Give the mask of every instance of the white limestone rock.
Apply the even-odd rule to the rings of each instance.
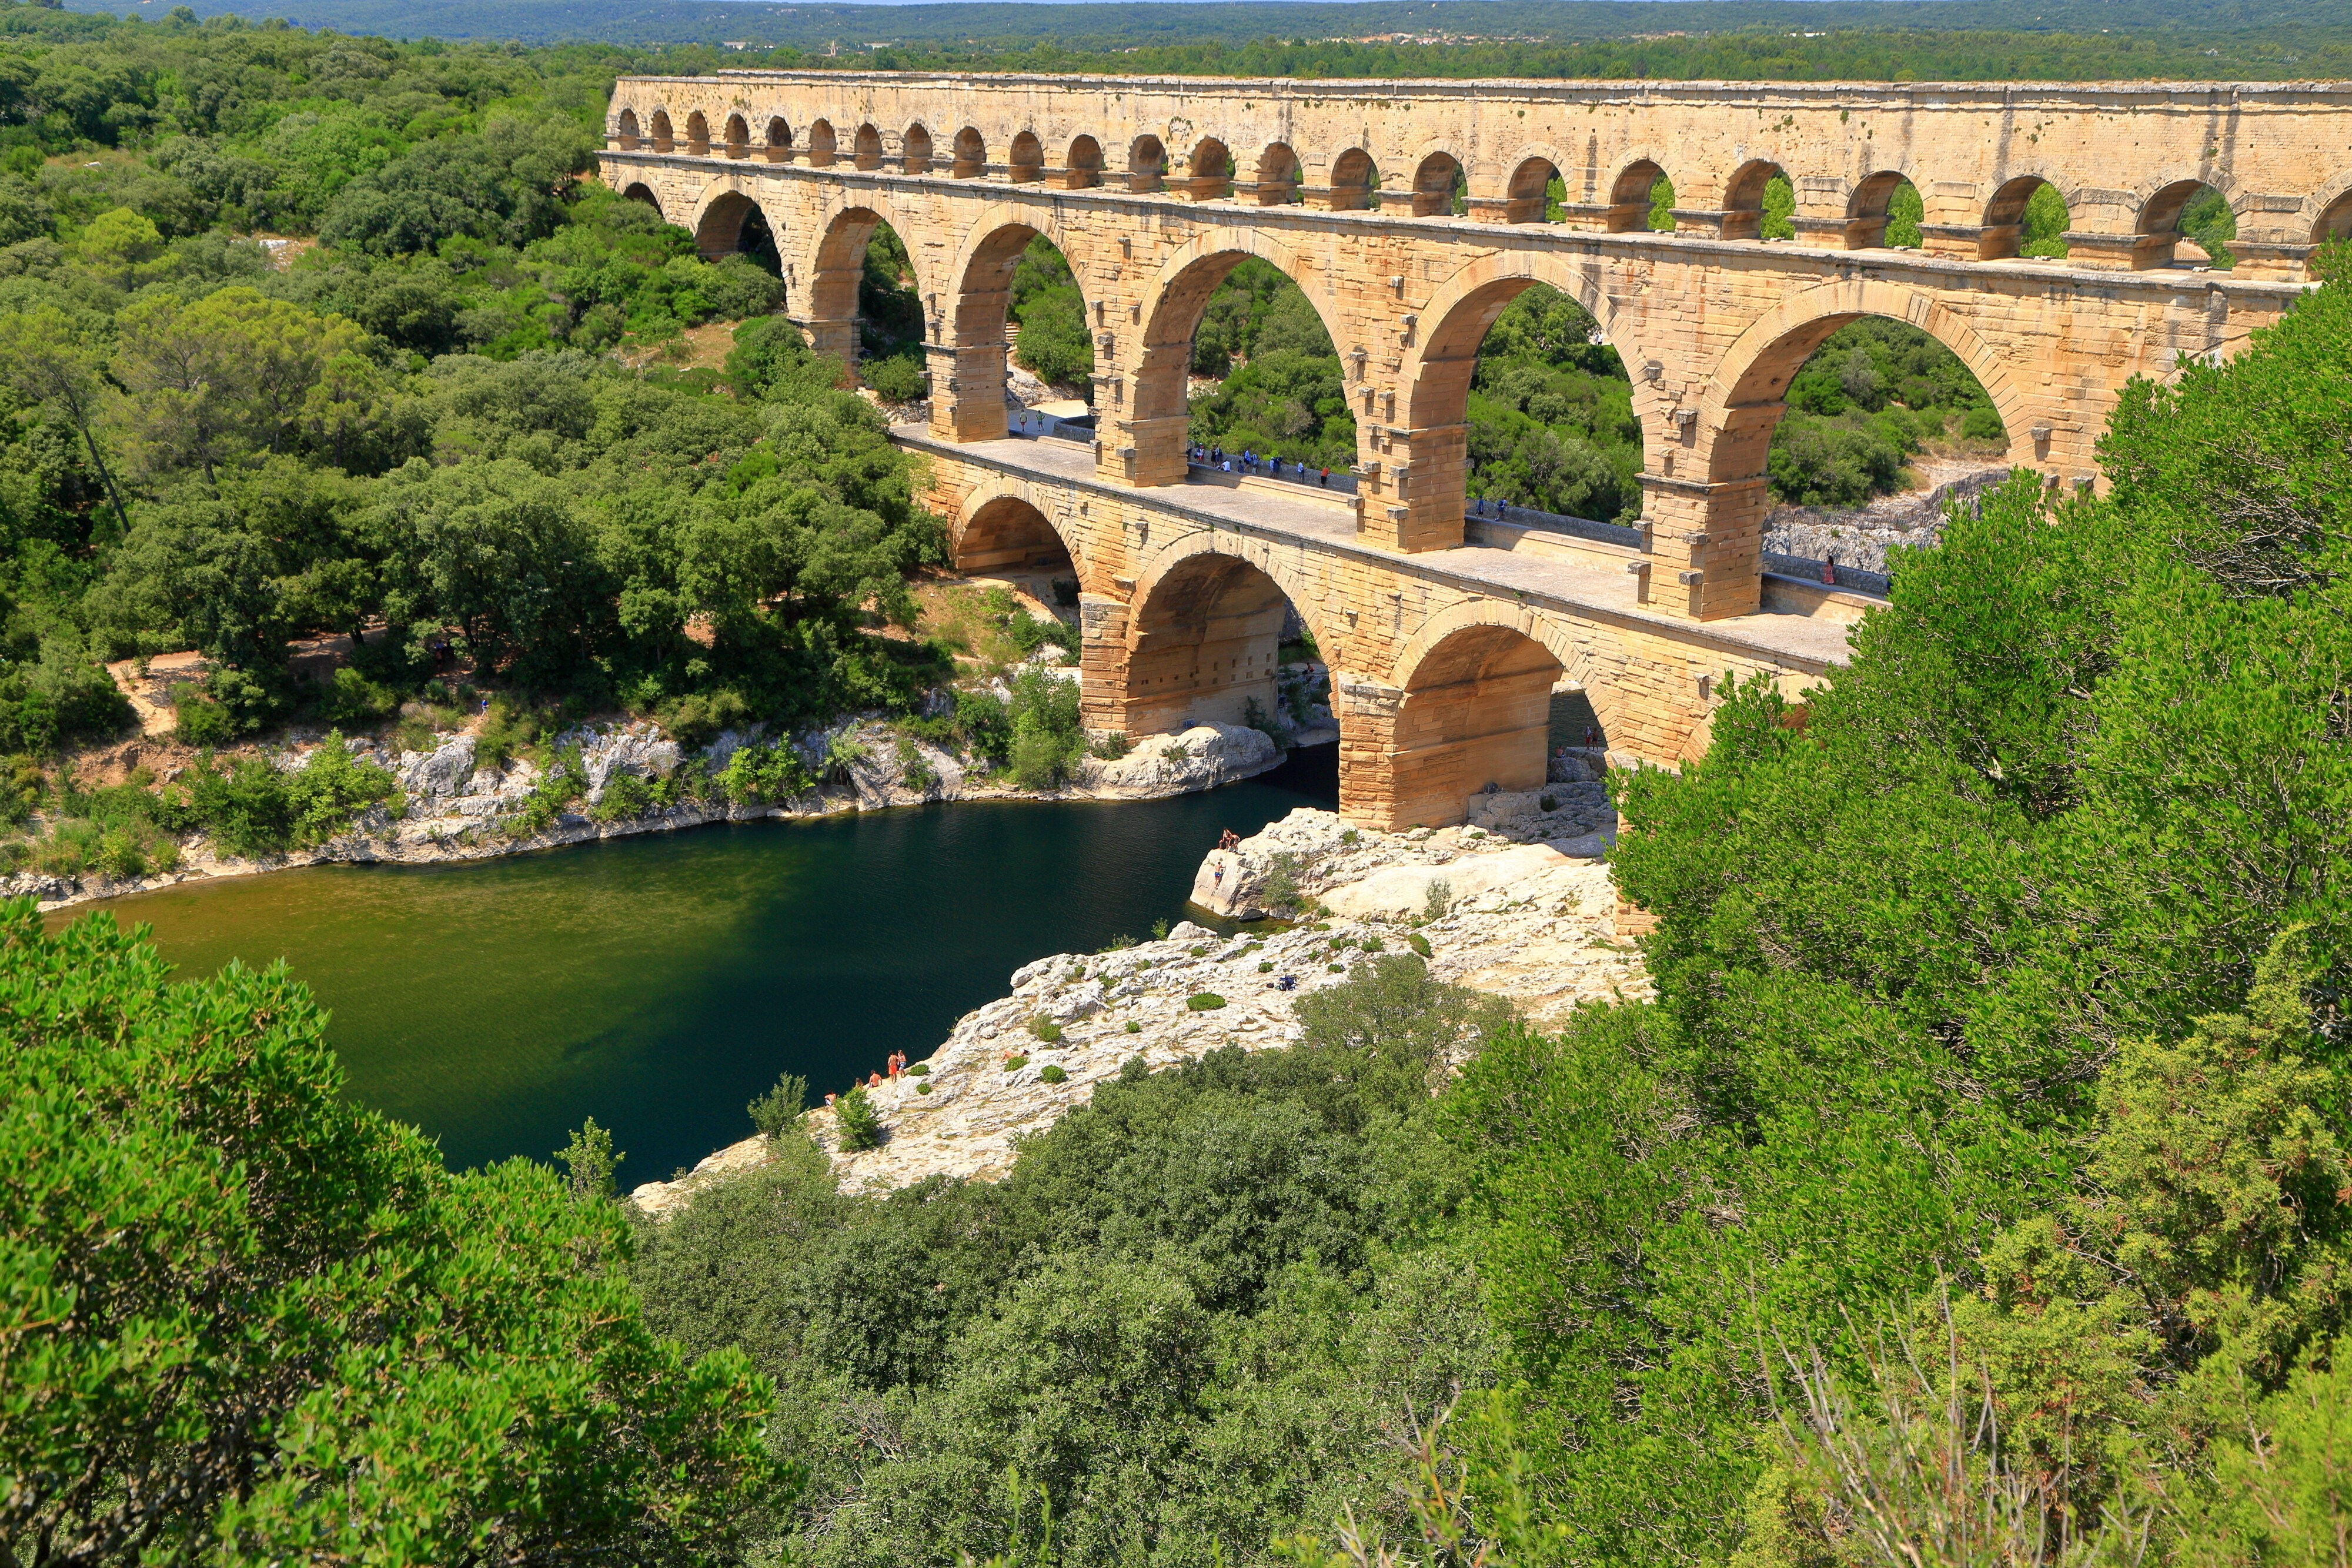
[[[1174,736],[1148,737],[1138,742],[1125,757],[1110,760],[1090,758],[1083,764],[1078,779],[1087,793],[1113,799],[1148,799],[1208,789],[1245,779],[1278,765],[1283,754],[1273,739],[1263,732],[1242,726],[1212,723],[1192,727]]]

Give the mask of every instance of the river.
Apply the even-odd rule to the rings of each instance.
[[[258,967],[283,957],[332,1014],[329,1031],[356,1099],[425,1128],[457,1167],[521,1155],[546,1158],[586,1116],[615,1131],[624,1186],[663,1177],[752,1131],[744,1104],[787,1071],[804,1074],[818,1093],[879,1068],[893,1050],[927,1055],[964,1011],[1003,994],[1013,968],[1053,951],[1090,950],[1180,917],[1195,869],[1223,827],[1246,835],[1301,805],[1330,806],[1336,796],[1336,747],[1304,752],[1274,774],[1204,794],[1142,803],[976,802],[650,834],[496,860],[431,866],[329,866],[180,886],[97,906],[152,926],[160,949],[185,976],[208,975],[234,958]]]

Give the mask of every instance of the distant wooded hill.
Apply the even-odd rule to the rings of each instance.
[[[1348,77],[1393,74],[1782,78],[2283,78],[2342,72],[2352,38],[2352,6],[2336,0],[1370,0],[1357,4],[1242,0],[1192,4],[769,4],[760,0],[191,0],[199,16],[230,12],[376,36],[751,47],[747,53],[789,48],[819,63],[966,64]],[[164,0],[84,0],[74,8],[159,18],[172,8]]]

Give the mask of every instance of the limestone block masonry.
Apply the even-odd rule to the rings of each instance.
[[[1083,585],[1088,722],[1140,737],[1273,700],[1273,640],[1287,596],[1331,657],[1343,742],[1343,810],[1382,827],[1458,821],[1466,790],[1540,782],[1543,693],[1584,684],[1620,751],[1669,763],[1702,746],[1710,689],[1727,674],[1802,683],[1839,655],[1808,622],[1760,612],[1766,451],[1790,378],[1830,332],[1864,314],[1908,320],[1950,347],[1986,387],[2010,435],[2010,462],[2066,487],[2097,484],[2093,446],[2126,382],[2232,351],[2302,293],[2313,248],[2352,229],[2352,84],[1796,84],[1255,80],[750,71],[616,83],[602,177],[691,230],[707,256],[740,249],[755,211],[778,246],[791,313],[820,350],[853,356],[866,242],[887,221],[908,246],[923,308],[932,392],[929,429],[898,435],[932,452],[936,505],[979,549],[1066,553]],[[1545,570],[1465,542],[1465,399],[1479,342],[1508,300],[1539,282],[1580,299],[1627,363],[1644,447],[1643,548]],[[1189,344],[1209,294],[1252,255],[1295,277],[1331,332],[1358,427],[1357,495],[1320,510],[1243,489],[1205,508],[1185,465]],[[1068,257],[1096,339],[1093,450],[1005,440],[1006,291],[1023,247],[1042,234]],[[2235,214],[2234,270],[2197,266],[2178,219],[2200,185],[2219,191]],[[2017,256],[2024,204],[2045,182],[2069,204],[2066,259]],[[1763,184],[1777,169],[1796,192],[1794,243],[1756,238]],[[1884,246],[1888,198],[1907,179],[1923,198],[1922,250]],[[1674,232],[1647,229],[1651,184],[1663,172],[1677,193]],[[1567,193],[1559,221],[1544,222],[1553,180]]]

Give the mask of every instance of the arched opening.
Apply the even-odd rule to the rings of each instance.
[[[1924,202],[1915,185],[1900,172],[1889,171],[1874,174],[1857,185],[1849,202],[1843,244],[1848,250],[1878,247],[1917,248],[1921,243],[1920,223],[1924,216]]]
[[[1724,239],[1790,240],[1794,238],[1793,214],[1794,207],[1793,186],[1779,164],[1759,161],[1747,163],[1734,176],[1727,190],[1721,235]]]
[[[1365,210],[1374,204],[1381,183],[1381,175],[1372,159],[1363,150],[1351,148],[1341,153],[1331,167],[1330,204],[1334,211]]]
[[[1551,694],[1563,667],[1543,644],[1509,627],[1477,624],[1444,636],[1407,674],[1385,756],[1388,798],[1383,826],[1440,826],[1462,821],[1473,798],[1483,792],[1538,789],[1546,780],[1549,753]]]
[[[952,160],[950,172],[952,178],[979,178],[986,172],[987,158],[984,141],[977,128],[967,126],[956,132],[952,144]]]
[[[1639,542],[1631,532],[1642,514],[1643,433],[1633,408],[1631,382],[1618,350],[1606,342],[1596,319],[1573,298],[1547,285],[1522,277],[1500,279],[1464,298],[1431,329],[1409,413],[1414,428],[1465,426],[1465,502],[1473,520],[1594,536],[1617,543]]]
[[[952,329],[956,353],[954,435],[963,441],[1002,438],[1011,427],[1024,434],[1046,434],[1045,419],[1032,413],[1042,405],[1092,399],[1093,347],[1083,295],[1063,253],[1035,229],[1025,225],[1008,225],[989,235],[976,248],[958,286]],[[1008,318],[1015,325],[1008,354]]]
[[[2337,198],[2324,210],[2314,226],[2311,242],[2315,245],[2321,245],[2352,236],[2352,191]]]
[[[633,150],[638,145],[641,138],[640,123],[633,110],[624,110],[619,116],[616,128],[618,146],[623,150]]]
[[[1125,683],[1117,717],[1129,738],[1171,733],[1203,723],[1264,726],[1281,706],[1278,676],[1283,630],[1292,612],[1289,601],[1272,578],[1241,559],[1203,553],[1182,561],[1152,584],[1131,611]]]
[[[879,130],[870,122],[859,125],[855,136],[853,145],[854,166],[861,170],[878,170],[883,162],[883,144]]]
[[[1074,579],[1078,575],[1070,551],[1041,511],[1016,497],[999,497],[983,504],[965,524],[954,540],[956,570],[966,576],[1003,578],[1049,604],[1055,602],[1054,582]]]
[[[812,345],[818,352],[840,356],[885,402],[908,402],[922,396],[928,383],[923,350],[924,318],[910,256],[899,237],[877,212],[856,207],[837,214],[821,244],[809,291]]]
[[[1079,189],[1097,187],[1101,183],[1104,165],[1102,150],[1097,141],[1090,136],[1081,135],[1074,140],[1068,150],[1065,180],[1066,188]]]
[[[1675,199],[1675,188],[1661,166],[1644,159],[1626,167],[1612,184],[1607,224],[1609,232],[1673,232],[1676,225],[1673,211]]]
[[[1041,179],[1044,172],[1044,155],[1041,142],[1033,132],[1024,131],[1015,136],[1009,152],[1008,173],[1010,181],[1016,183],[1032,183]]]
[[[1131,144],[1129,158],[1129,189],[1136,193],[1160,192],[1164,182],[1168,164],[1165,148],[1157,137],[1147,134],[1137,137]]]
[[[1951,347],[1911,322],[1876,314],[1820,318],[1785,334],[1741,373],[1710,456],[1708,478],[1719,482],[1766,477],[1760,521],[1764,569],[1846,586],[1884,586],[1852,573],[1883,571],[1891,545],[1933,543],[1942,511],[1932,495],[1962,499],[2010,471],[2011,438],[1990,389]],[[1916,505],[1859,512],[1875,499],[1908,496]]]
[[[696,232],[697,251],[704,259],[715,261],[726,256],[740,254],[772,276],[782,277],[781,255],[773,231],[757,202],[739,193],[726,193],[714,199],[706,208]]]
[[[766,158],[772,163],[785,163],[791,162],[793,151],[793,133],[788,124],[782,117],[773,117],[769,120],[766,132]]]
[[[625,187],[622,193],[625,199],[641,202],[654,209],[657,214],[661,211],[659,201],[654,191],[646,184],[641,182],[633,182]]]
[[[2199,182],[2181,181],[2161,189],[2144,205],[2138,220],[2138,232],[2147,238],[2136,256],[2138,266],[2148,267],[2170,265],[2230,269],[2234,261],[2226,245],[2236,237],[2233,212],[2221,191]]]
[[[1297,283],[1278,267],[1259,257],[1239,260],[1208,295],[1192,335],[1189,366],[1194,381],[1188,402],[1188,440],[1205,460],[1203,477],[1223,485],[1255,474],[1328,493],[1324,470],[1340,476],[1342,492],[1357,450],[1357,424],[1348,404],[1343,367],[1323,320]]]
[[[1979,259],[2016,257],[2058,259],[2067,256],[2066,235],[2071,225],[2069,209],[2058,189],[2039,176],[2030,175],[2011,180],[2000,187],[1989,204],[1979,235]]]
[[[1566,197],[1565,181],[1555,165],[1544,158],[1530,158],[1522,162],[1514,172],[1507,187],[1506,222],[1515,224],[1559,222],[1563,217]]]
[[[732,159],[748,158],[750,148],[750,135],[748,124],[740,113],[729,116],[724,128],[725,155]]]
[[[692,155],[707,155],[709,148],[709,133],[707,119],[701,111],[696,110],[689,115],[687,124],[688,152]]]
[[[810,164],[821,167],[832,165],[836,156],[836,139],[835,131],[828,120],[821,119],[812,123],[808,131],[808,152]]]
[[[1460,162],[1448,153],[1436,152],[1425,157],[1415,172],[1410,209],[1415,216],[1458,214],[1466,212],[1466,181]]]
[[[1295,152],[1287,144],[1277,142],[1267,146],[1259,156],[1255,175],[1254,193],[1260,205],[1292,204],[1301,200],[1301,165]]]
[[[902,141],[901,172],[909,174],[926,174],[931,167],[933,144],[931,136],[926,128],[919,122],[908,128]]]
[[[670,152],[675,145],[671,120],[665,110],[657,109],[652,114],[650,127],[654,150],[660,152]]]
[[[1224,436],[1265,442],[1250,450],[1309,463],[1316,489],[1328,465],[1342,484],[1355,447],[1355,425],[1347,410],[1339,361],[1325,324],[1297,284],[1270,263],[1234,251],[1200,258],[1186,267],[1152,305],[1143,327],[1143,348],[1135,378],[1129,423],[1136,449],[1134,482],[1144,485],[1179,484],[1188,476],[1187,442],[1235,447]],[[1189,397],[1195,371],[1220,384]],[[1241,478],[1238,460],[1230,470],[1215,470],[1223,483]]]
[[[1194,146],[1189,160],[1187,194],[1194,201],[1220,199],[1229,193],[1233,165],[1230,152],[1223,142],[1213,138],[1204,138]]]

